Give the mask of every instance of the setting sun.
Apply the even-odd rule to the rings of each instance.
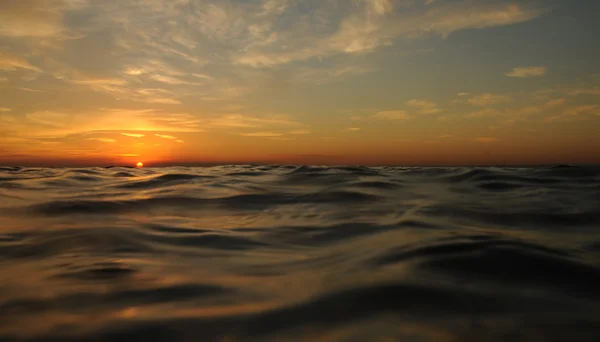
[[[141,168],[145,165],[141,162],[139,162],[136,164],[137,168]]]

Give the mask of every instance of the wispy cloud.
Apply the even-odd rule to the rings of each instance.
[[[127,68],[124,72],[124,74],[132,76],[138,76],[144,74],[146,71],[142,68]]]
[[[560,121],[571,121],[591,119],[591,118],[600,117],[600,105],[586,105],[568,109],[559,115],[552,116],[544,119],[549,122]]]
[[[376,113],[373,117],[377,119],[394,120],[402,120],[410,118],[410,116],[406,111],[400,110],[395,110],[393,111],[381,111]]]
[[[493,105],[505,102],[510,101],[510,97],[505,95],[485,93],[475,96],[471,97],[467,102],[472,105],[479,106],[486,106]]]
[[[177,140],[179,138],[169,135],[159,134],[155,134],[156,137],[159,137],[165,139],[173,140]]]
[[[27,92],[40,93],[44,91],[40,90],[34,89],[23,87],[17,88],[20,90],[27,91]]]
[[[9,108],[0,107],[0,112],[9,112],[12,110]]]
[[[145,136],[144,134],[125,133],[121,133],[121,135],[128,136],[128,137],[141,138]]]
[[[73,32],[70,32],[64,25],[63,17],[66,11],[79,9],[86,5],[86,1],[72,0],[5,0],[0,3],[0,36],[19,37],[17,38],[28,37],[45,38],[52,37],[64,39],[77,35]]]
[[[299,16],[293,30],[277,32],[276,39],[284,38],[288,41],[296,42],[291,49],[274,50],[269,42],[269,38],[274,38],[269,31],[261,31],[249,49],[234,59],[236,63],[257,67],[265,67],[288,63],[295,61],[338,54],[353,54],[371,52],[382,46],[394,45],[394,40],[400,38],[409,39],[429,35],[437,35],[446,37],[457,31],[507,25],[531,20],[542,14],[541,10],[530,7],[525,7],[515,4],[464,4],[455,5],[442,4],[433,8],[411,11],[409,15],[395,9],[407,3],[385,0],[362,1],[360,6],[355,6],[356,10],[341,18],[339,22],[323,21],[323,32],[332,31],[330,27],[340,27],[332,34],[314,35],[312,40],[303,39],[308,33],[303,25],[310,19],[305,16]],[[326,13],[341,5],[337,1],[324,1],[315,13]]]
[[[433,114],[437,113],[441,111],[435,103],[425,100],[420,100],[414,99],[408,102],[409,107],[410,106],[418,109],[418,113],[423,114]]]
[[[175,77],[162,75],[152,75],[151,78],[156,81],[164,83],[171,85],[175,85],[188,84],[189,82],[180,79]]]
[[[591,88],[585,88],[573,90],[569,92],[570,97],[571,96],[586,95],[600,95],[600,87],[593,87]]]
[[[567,99],[563,98],[559,98],[551,100],[550,100],[543,105],[543,108],[546,109],[551,109],[565,105],[568,102]]]
[[[115,143],[116,141],[115,139],[107,138],[100,138],[94,137],[96,138],[88,138],[84,140],[89,140],[98,141],[106,143]]]
[[[304,82],[317,84],[321,85],[340,81],[349,77],[367,74],[376,71],[374,67],[362,64],[346,64],[327,68],[319,67],[313,67],[307,68],[299,72],[298,73],[295,78],[300,81]]]
[[[495,137],[479,137],[475,139],[476,142],[483,143],[496,143],[500,141],[501,140]]]
[[[255,132],[251,133],[243,133],[239,135],[250,137],[279,137],[284,135],[285,134],[274,132]]]
[[[439,47],[452,46],[477,56],[481,51],[477,44],[464,46],[457,32],[491,29],[527,22],[549,12],[543,1],[513,0],[509,1],[357,0],[298,1],[294,0],[130,0],[108,1],[74,0],[0,0],[0,83],[0,105],[0,136],[12,139],[37,139],[51,137],[80,142],[90,137],[96,141],[141,144],[162,143],[164,148],[194,146],[204,139],[215,139],[214,150],[242,141],[266,141],[239,137],[291,139],[303,144],[311,137],[330,136],[335,139],[371,137],[380,131],[388,138],[396,129],[429,129],[448,140],[453,135],[472,142],[477,136],[460,131],[458,119],[479,126],[472,131],[484,136],[487,125],[519,120],[543,120],[547,113],[564,118],[594,118],[594,109],[580,107],[578,113],[569,113],[566,105],[583,106],[600,93],[597,82],[561,90],[559,95],[523,102],[520,93],[546,79],[520,84],[518,90],[487,83],[484,72],[472,72],[474,67],[490,70],[498,77],[540,77],[552,70],[542,66],[510,65],[499,72],[487,62],[471,66],[469,58],[453,59],[451,73],[460,81],[431,89],[431,75],[443,72],[434,58],[409,58],[405,55],[429,51],[444,53]],[[120,144],[101,146],[116,156]],[[276,150],[287,144],[273,143],[267,148]],[[437,122],[439,112],[446,115],[446,123]],[[569,93],[572,98],[549,100]],[[206,137],[185,132],[207,132]],[[495,29],[488,32],[502,39]],[[521,54],[513,60],[526,60]]]
[[[19,56],[13,55],[0,51],[0,70],[11,71],[22,69],[38,72],[43,72],[39,67],[33,65],[28,61],[24,58]],[[1,22],[1,15],[0,20]]]
[[[9,123],[5,126],[12,131],[14,135],[23,137],[64,136],[94,132],[122,132],[149,131],[172,132],[198,132],[203,130],[199,127],[199,120],[190,114],[167,113],[155,110],[136,110],[113,108],[78,111],[40,111],[26,113],[24,117],[19,117],[15,122]]]
[[[511,77],[517,77],[522,78],[535,77],[544,76],[546,73],[546,67],[540,66],[535,66],[531,67],[525,67],[515,68],[510,72],[505,73],[506,76]]]
[[[468,118],[474,118],[491,117],[501,115],[502,113],[500,110],[490,108],[479,110],[465,114],[463,117]]]
[[[292,128],[297,127],[304,127],[305,125],[299,122],[291,120],[287,118],[279,116],[263,117],[239,114],[230,114],[212,118],[207,122],[207,126],[212,127],[235,128],[251,128],[274,127],[288,127]]]
[[[556,99],[552,99],[540,104],[531,105],[509,108],[487,108],[468,113],[463,115],[464,118],[502,118],[507,123],[516,123],[514,122],[525,120],[533,116],[541,114],[545,112],[559,108],[567,104],[567,100],[564,98],[558,98]]]

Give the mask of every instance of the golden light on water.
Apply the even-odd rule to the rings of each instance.
[[[139,168],[141,168],[145,165],[141,162],[139,162],[135,165]]]

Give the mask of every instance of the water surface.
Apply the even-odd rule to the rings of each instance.
[[[600,334],[600,167],[484,168],[438,168],[278,166],[247,165],[204,168],[92,168],[78,169],[0,168],[0,341],[571,341],[597,341]]]

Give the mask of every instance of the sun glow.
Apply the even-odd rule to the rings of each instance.
[[[141,168],[145,165],[141,162],[138,162],[136,165],[137,168]]]

